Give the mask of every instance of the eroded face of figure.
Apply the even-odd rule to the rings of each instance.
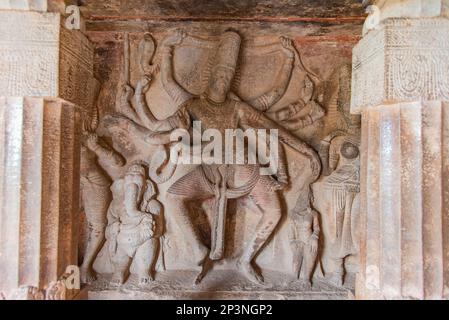
[[[349,142],[346,142],[342,145],[341,150],[341,154],[347,159],[353,159],[357,158],[359,154],[359,150],[358,147],[353,144]]]
[[[208,94],[209,98],[216,102],[221,102],[225,101],[227,95],[231,88],[232,82],[234,75],[234,71],[227,67],[217,66],[213,71],[210,77],[209,82]]]
[[[144,184],[145,180],[145,169],[140,165],[132,165],[128,170],[125,177],[125,181],[128,183],[134,183],[138,185],[142,188]]]

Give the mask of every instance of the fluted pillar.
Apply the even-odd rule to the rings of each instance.
[[[449,299],[449,37],[448,0],[373,1],[374,7],[368,8],[371,13],[365,25],[363,38],[353,50],[352,112],[362,114],[361,192],[362,234],[360,270],[357,278],[356,299]]]
[[[79,152],[82,113],[91,107],[94,86],[93,69],[93,50],[87,38],[78,30],[65,30],[63,16],[58,12],[48,12],[46,1],[24,1],[33,8],[11,8],[20,10],[0,10],[0,294],[6,299],[58,299],[69,298],[74,292],[66,290],[63,277],[68,266],[77,265],[77,245],[79,202]],[[15,0],[14,5],[21,4]]]

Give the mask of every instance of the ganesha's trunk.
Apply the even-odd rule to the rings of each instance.
[[[172,177],[175,172],[177,165],[179,154],[176,152],[170,152],[170,156],[173,158],[169,158],[169,152],[164,145],[158,146],[151,159],[149,170],[149,175],[152,180],[157,184],[162,184],[168,181]]]

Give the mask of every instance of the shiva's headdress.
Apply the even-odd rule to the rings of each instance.
[[[241,36],[235,31],[230,30],[225,32],[222,36],[215,56],[213,68],[222,67],[229,69],[235,72],[237,65],[240,50],[241,40]]]

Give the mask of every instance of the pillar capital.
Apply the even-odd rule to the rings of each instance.
[[[449,0],[375,0],[367,1],[369,14],[364,25],[363,32],[364,38],[353,48],[353,73],[351,111],[359,115],[365,107],[381,105],[388,105],[405,102],[442,100],[449,101],[449,35]]]
[[[355,47],[353,51],[353,73],[351,111],[360,114],[365,107],[423,100],[438,100],[449,101],[449,19],[443,17],[433,18],[387,18],[374,29],[369,31]]]
[[[13,11],[0,11],[0,31],[1,35],[0,48],[1,59],[0,64],[0,96],[7,96],[56,97],[64,99],[87,110],[94,94],[95,82],[93,74],[93,48],[86,36],[80,30],[69,30],[64,27],[64,18],[60,13],[48,12]]]

